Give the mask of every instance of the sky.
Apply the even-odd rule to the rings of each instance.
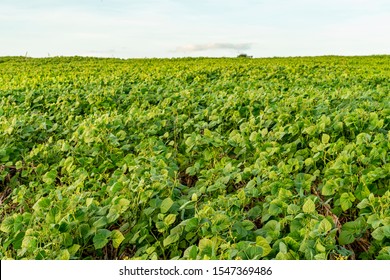
[[[64,56],[86,56],[132,58],[155,57],[196,57],[200,56],[221,57],[234,57],[243,53],[257,57],[339,55],[357,55],[390,54],[390,0],[214,0],[57,0],[0,0],[0,56],[16,56],[25,55],[33,57]]]

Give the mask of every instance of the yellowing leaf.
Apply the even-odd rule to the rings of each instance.
[[[125,238],[122,233],[118,230],[114,230],[111,232],[111,236],[113,245],[114,248],[118,248],[122,242]]]
[[[315,204],[310,198],[308,199],[307,199],[302,208],[304,213],[308,213],[308,214],[316,212],[315,211]]]
[[[167,213],[172,206],[174,202],[173,201],[171,198],[167,198],[163,200],[160,207],[161,213]]]
[[[318,229],[320,233],[325,233],[329,232],[332,228],[332,224],[328,221],[329,220],[325,218],[320,222],[319,227]]]
[[[322,136],[322,140],[321,138],[323,144],[328,144],[330,139],[330,136],[327,134],[323,134]]]

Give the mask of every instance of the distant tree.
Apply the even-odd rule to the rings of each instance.
[[[246,54],[242,53],[243,54],[240,54],[236,57],[241,58],[251,58],[254,56],[250,56]]]

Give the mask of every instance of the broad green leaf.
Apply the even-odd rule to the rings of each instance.
[[[242,225],[245,229],[249,231],[255,228],[256,227],[254,223],[248,220],[244,220],[243,222],[242,220]]]
[[[262,247],[254,246],[252,246],[245,249],[244,254],[243,253],[241,259],[253,260],[260,259],[264,253]]]
[[[174,203],[172,199],[171,198],[167,198],[163,200],[160,207],[161,213],[167,213],[170,209]]]
[[[105,227],[108,223],[108,220],[106,216],[102,216],[104,217],[100,217],[97,221],[93,223],[93,226],[98,229],[99,228]]]
[[[22,245],[22,249],[24,249],[31,252],[36,250],[37,248],[37,240],[35,236],[27,235],[23,238]]]
[[[330,139],[330,136],[328,134],[324,134],[323,133],[322,138],[321,140],[323,144],[328,144]]]
[[[314,213],[315,211],[315,204],[311,199],[310,197],[309,199],[307,199],[302,208],[303,212],[306,213],[311,214],[309,213]]]
[[[388,260],[389,262],[390,258],[390,246],[387,246],[383,248],[379,251],[378,257],[375,259],[380,260]]]
[[[254,131],[255,132],[252,132],[249,138],[249,139],[251,142],[255,142],[257,137],[258,133]]]
[[[34,204],[33,209],[38,212],[43,211],[41,210],[46,210],[50,207],[51,203],[51,200],[47,197],[42,197],[44,198],[41,198]]]
[[[164,223],[169,226],[170,225],[174,223],[176,219],[176,215],[174,214],[171,214],[167,215],[164,219]]]
[[[81,246],[77,244],[73,244],[72,246],[67,249],[69,253],[71,256],[75,255],[80,248]]]
[[[389,238],[390,238],[390,225],[385,225],[384,227],[383,225],[383,230],[386,237]]]
[[[156,227],[158,231],[162,233],[163,232],[167,231],[169,227],[166,223],[162,221],[158,221],[157,223],[156,221]]]
[[[313,158],[306,158],[304,162],[306,166],[311,166],[315,163],[314,162]]]
[[[180,240],[180,234],[176,233],[169,235],[168,237],[163,240],[163,246],[166,247],[172,244],[173,243],[178,242],[176,241]]]
[[[122,242],[125,238],[122,233],[118,230],[113,230],[111,233],[111,238],[113,243],[113,247],[116,248],[118,248]]]
[[[367,223],[371,225],[374,229],[378,228],[382,222],[382,218],[381,220],[379,216],[376,212],[376,214],[370,215],[367,220]]]
[[[352,194],[347,193],[343,193],[340,197],[340,204],[343,211],[345,211],[349,209],[352,205],[352,198],[354,201],[354,198]]]
[[[374,239],[381,241],[385,236],[384,227],[382,226],[383,227],[379,227],[372,232],[371,234]]]
[[[21,161],[17,161],[15,164],[15,168],[18,169],[22,169],[23,167],[23,162]]]
[[[287,208],[287,213],[291,215],[297,214],[300,210],[300,207],[299,206],[294,204],[290,204]]]
[[[267,240],[277,240],[280,234],[280,224],[278,221],[274,220],[270,220],[264,225],[260,231],[261,232],[262,232],[267,236],[265,236]]]
[[[351,243],[354,242],[355,238],[353,232],[344,230],[344,231],[341,232],[339,236],[339,244],[342,245],[346,245]]]
[[[79,227],[79,231],[82,238],[85,239],[92,234],[91,231],[91,229],[89,225],[87,224],[81,224]]]
[[[198,227],[199,223],[198,218],[195,217],[190,219],[186,222],[185,231],[190,232],[198,229]]]
[[[191,260],[196,260],[197,258],[198,249],[197,246],[193,245],[189,247],[185,250],[185,251],[183,255],[184,257],[185,258]]]
[[[121,198],[118,203],[118,204],[121,208],[121,210],[122,212],[127,210],[130,204],[130,201],[128,199],[122,198]]]
[[[319,240],[316,244],[316,250],[321,253],[323,253],[327,250],[326,249],[320,241]]]
[[[327,254],[325,253],[319,253],[321,254],[316,254],[314,257],[315,260],[327,260]]]
[[[288,250],[288,249],[285,243],[284,242],[280,242],[279,245],[279,252],[284,253],[282,254],[287,254]]]
[[[268,213],[273,216],[277,216],[278,214],[282,213],[282,209],[277,205],[271,202],[270,207],[269,205]]]
[[[211,256],[212,254],[212,250],[213,244],[211,240],[206,238],[204,238],[199,241],[199,245],[198,246],[200,251],[202,255],[206,255]]]
[[[86,201],[86,205],[87,207],[91,205],[94,199],[92,198],[87,198]]]
[[[334,195],[336,190],[337,190],[337,185],[334,181],[330,180],[325,183],[325,184],[322,188],[322,195],[327,196]]]
[[[111,231],[110,231],[106,229],[99,229],[95,235],[93,239],[93,242],[95,249],[100,249],[104,247],[109,242],[109,238],[111,235]]]
[[[70,254],[68,250],[66,249],[62,250],[61,250],[59,254],[57,259],[60,260],[69,260],[70,258]]]
[[[14,218],[12,217],[6,217],[1,224],[0,230],[6,233],[11,233],[13,231],[14,227]]]
[[[268,242],[265,238],[261,236],[257,236],[256,239],[256,245],[261,247],[263,251],[262,256],[263,257],[267,256],[272,250],[272,249]]]
[[[66,170],[68,173],[72,172],[73,169],[74,171],[75,167],[74,165],[73,167],[74,158],[71,156],[69,157],[65,160],[63,165]]]
[[[357,208],[362,209],[363,209],[370,206],[370,201],[369,203],[368,199],[363,199],[357,206]]]
[[[42,180],[47,184],[53,184],[55,182],[57,175],[57,171],[53,169],[46,173],[42,176]]]
[[[332,228],[332,224],[330,223],[328,219],[324,218],[319,224],[318,231],[319,229],[319,232],[324,234],[325,233],[329,232]]]

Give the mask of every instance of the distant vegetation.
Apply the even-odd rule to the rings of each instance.
[[[342,57],[247,59],[147,59],[127,60],[72,57],[39,59],[0,58],[0,158],[0,259],[340,259],[390,259],[390,56]]]
[[[246,54],[240,54],[236,57],[241,58],[251,58],[254,56],[250,56]]]

